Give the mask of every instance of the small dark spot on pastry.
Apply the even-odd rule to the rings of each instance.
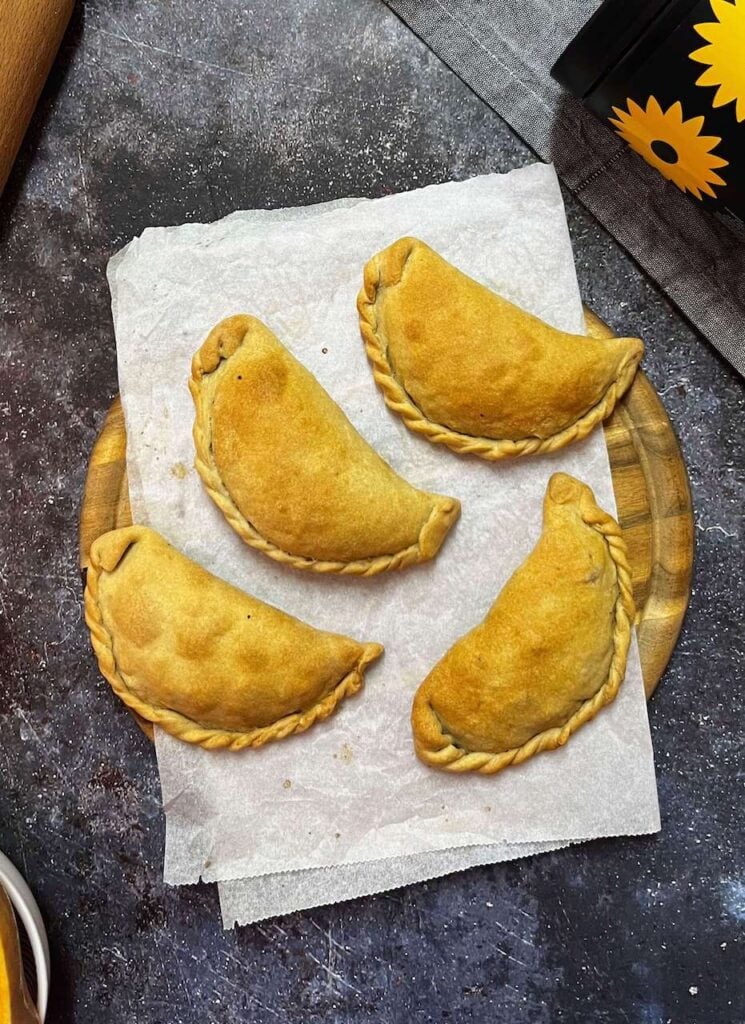
[[[251,618],[251,614],[247,614],[247,619],[250,620]]]
[[[322,354],[327,354],[328,352],[328,348],[324,347],[323,347],[321,351],[322,351]]]
[[[341,837],[341,833],[340,832],[336,832],[335,834],[335,838],[338,839]]]
[[[237,375],[237,379],[239,380],[243,380],[242,375]]]

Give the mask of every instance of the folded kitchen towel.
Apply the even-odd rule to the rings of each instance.
[[[737,232],[704,211],[643,161],[549,76],[552,64],[601,3],[597,0],[558,4],[551,0],[525,0],[520,4],[499,0],[384,0],[483,100],[505,119],[542,158],[553,161],[561,179],[648,272],[693,323],[741,374],[745,375],[745,245]]]

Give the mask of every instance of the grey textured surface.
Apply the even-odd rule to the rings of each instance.
[[[372,195],[523,164],[532,155],[378,0],[306,0],[161,4],[151,0],[102,0],[78,10],[0,209],[0,845],[27,875],[48,921],[54,962],[51,1023],[174,1024],[196,1021],[479,1021],[540,1024],[551,1021],[738,1022],[745,1019],[745,853],[741,824],[744,770],[745,572],[743,553],[745,390],[736,375],[689,327],[604,231],[572,200],[567,207],[582,288],[589,303],[619,329],[639,331],[648,343],[647,367],[680,434],[695,494],[698,547],[694,595],[681,641],[651,707],[664,828],[656,839],[611,841],[491,868],[223,934],[213,887],[168,890],[161,884],[163,829],[154,752],[96,672],[81,617],[76,531],[87,457],[117,382],[104,267],[111,252],[147,225],[212,219],[240,207],[300,204],[352,194]]]

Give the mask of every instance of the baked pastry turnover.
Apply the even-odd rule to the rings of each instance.
[[[460,509],[458,500],[418,490],[399,477],[364,440],[315,378],[290,354],[267,327],[255,318],[239,314],[222,321],[213,329],[193,359],[190,388],[196,408],[194,431],[196,467],[208,492],[242,540],[273,558],[298,569],[368,576],[427,560],[435,556]]]
[[[553,451],[586,436],[595,425],[607,417],[632,381],[644,350],[641,340],[630,338],[597,339],[564,333],[529,314],[455,268],[424,243],[413,238],[402,238],[371,258],[364,270],[364,284],[357,300],[361,331],[374,374],[388,406],[414,431],[457,452],[474,454],[488,460]]]
[[[85,614],[100,669],[116,693],[135,713],[180,739],[209,748],[256,747],[306,729],[329,716],[342,699],[360,689],[366,667],[382,653],[383,647],[320,631],[222,581],[178,552],[153,530],[134,525],[105,534],[92,544],[85,596]]]
[[[449,771],[491,774],[567,743],[572,734],[615,698],[625,674],[634,610],[626,548],[617,522],[597,505],[589,487],[561,472],[551,477],[544,502],[543,532],[533,551],[507,582],[483,622],[455,643],[420,686],[413,702],[412,725],[417,754],[427,765]]]
[[[0,884],[0,1023],[5,1024],[39,1024],[39,1018],[28,991],[24,975],[20,944],[14,911],[4,888]]]

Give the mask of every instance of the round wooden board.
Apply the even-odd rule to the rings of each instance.
[[[652,694],[675,647],[690,596],[694,540],[694,526],[690,488],[680,448],[666,411],[644,372],[639,372],[628,392],[604,426],[620,523],[629,552],[637,614],[637,632],[645,687],[648,698]],[[80,517],[80,565],[85,571],[92,541],[106,531],[132,524],[126,470],[126,435],[121,403],[118,397],[113,402],[91,455]],[[611,337],[614,333],[590,311],[586,310],[587,333],[597,337]],[[139,722],[151,734],[149,723]]]

